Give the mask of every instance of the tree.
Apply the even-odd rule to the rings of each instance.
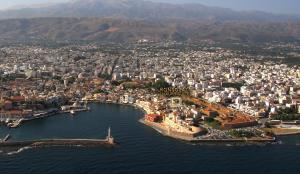
[[[117,81],[113,81],[110,83],[114,86],[119,86],[121,83]]]
[[[151,86],[156,89],[167,88],[171,87],[172,86],[163,79],[159,79],[161,80],[158,80]]]

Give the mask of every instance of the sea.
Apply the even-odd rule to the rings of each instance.
[[[280,137],[282,144],[261,146],[257,145],[233,146],[229,145],[207,145],[193,144],[165,137],[154,130],[138,122],[139,119],[143,117],[144,113],[139,109],[129,106],[110,104],[90,104],[91,111],[78,113],[72,117],[70,114],[63,114],[50,117],[25,123],[20,127],[16,129],[10,129],[4,126],[0,126],[0,136],[3,137],[8,134],[12,135],[12,140],[26,140],[52,138],[97,138],[101,139],[106,137],[108,128],[111,127],[112,134],[119,144],[116,148],[97,147],[93,148],[75,147],[57,147],[20,150],[13,153],[4,152],[0,153],[0,174],[267,174],[265,173],[275,174],[300,173],[300,146],[298,146],[300,139],[299,135],[284,137]]]

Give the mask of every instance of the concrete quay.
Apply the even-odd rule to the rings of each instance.
[[[27,147],[25,146],[34,147],[54,147],[61,146],[70,147],[74,146],[91,147],[107,146],[112,147],[116,144],[115,143],[111,143],[106,139],[102,140],[92,139],[43,139],[45,140],[40,139],[42,140],[38,140],[18,141],[12,141],[0,142],[0,148],[4,148],[23,147]]]
[[[34,140],[14,141],[1,141],[0,144],[0,148],[10,148],[29,147],[62,147],[60,146],[69,147],[76,147],[80,146],[85,147],[101,147],[99,146],[113,147],[117,144],[111,134],[111,130],[109,127],[107,137],[104,139],[46,139]]]

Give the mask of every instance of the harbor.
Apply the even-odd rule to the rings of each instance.
[[[259,167],[262,159],[267,162],[263,164],[267,166],[273,165],[274,153],[284,159],[291,153],[297,153],[298,148],[295,144],[300,142],[300,136],[287,137],[282,145],[269,145],[265,146],[249,145],[242,145],[236,146],[231,143],[192,143],[178,140],[163,136],[151,128],[142,124],[138,121],[144,113],[139,109],[128,106],[106,104],[90,103],[91,112],[85,112],[77,113],[75,117],[70,117],[68,113],[53,117],[48,117],[44,119],[34,120],[23,125],[17,129],[10,129],[4,126],[0,127],[1,134],[0,139],[4,138],[8,133],[12,137],[10,141],[18,140],[23,141],[29,140],[78,138],[83,139],[88,137],[92,139],[105,138],[107,134],[107,126],[111,125],[114,138],[121,144],[113,146],[102,145],[85,147],[73,145],[71,146],[48,146],[12,148],[4,148],[3,152],[0,157],[1,170],[8,174],[10,169],[16,169],[16,173],[22,173],[24,166],[26,171],[34,171],[26,173],[43,173],[43,171],[53,169],[54,171],[48,173],[75,173],[78,169],[72,171],[64,169],[67,167],[73,169],[75,165],[86,168],[94,168],[88,172],[94,173],[110,171],[111,167],[116,169],[133,165],[136,167],[134,173],[147,173],[148,170],[151,173],[157,174],[162,171],[164,173],[172,173],[171,168],[183,161],[188,161],[185,167],[180,166],[174,169],[184,173],[190,173],[190,170],[197,164],[201,164],[201,168],[207,169],[204,167],[214,162],[226,167],[235,167],[241,162]],[[291,168],[297,167],[295,160],[288,160]],[[162,167],[161,161],[167,161],[166,167]],[[279,170],[284,168],[278,165],[274,166]],[[207,170],[203,173],[211,173],[211,170]],[[107,163],[113,165],[106,168]],[[253,169],[248,173],[256,173]],[[124,173],[131,173],[129,169]],[[220,169],[217,173],[223,173]],[[147,167],[139,168],[143,165]],[[291,144],[286,145],[287,141]],[[118,173],[123,173],[123,170]],[[177,156],[180,158],[173,158]]]
[[[205,135],[210,133],[206,131],[207,128],[202,127],[193,127],[192,126],[193,130],[189,130],[183,127],[182,127],[180,131],[174,127],[170,127],[171,121],[165,125],[148,120],[143,118],[138,121],[154,129],[163,135],[176,139],[196,143],[223,143],[221,142],[230,143],[249,143],[247,144],[256,143],[276,143],[276,137],[256,137],[248,138],[244,137],[238,138],[230,138],[226,137],[220,138],[212,138]],[[111,104],[113,103],[108,102],[84,101],[81,101],[86,104],[82,105],[78,102],[74,102],[74,104],[70,105],[62,106],[60,110],[50,110],[46,112],[42,112],[36,113],[33,117],[24,119],[24,118],[17,120],[6,122],[7,126],[10,128],[16,128],[20,126],[23,122],[38,119],[45,118],[54,115],[61,114],[65,114],[69,113],[71,116],[75,116],[79,112],[91,111],[90,107],[87,106],[88,102],[92,103]],[[65,141],[65,145],[69,145],[73,144],[79,146],[80,146],[86,143],[80,144],[75,138],[75,141],[68,141],[56,139],[50,139],[46,140],[39,140],[34,142],[28,141],[24,142],[25,145],[29,143],[33,145],[37,144],[42,145],[56,144],[61,146],[64,143],[61,143]],[[126,106],[132,106],[143,111],[147,115],[151,115],[152,111],[148,108],[138,103],[133,104],[115,103]],[[19,142],[11,143],[13,142],[7,143],[7,142],[2,145],[8,145],[10,146],[12,145],[23,144]],[[100,144],[96,140],[95,143],[87,143],[91,145]]]
[[[87,102],[85,101],[83,106],[80,102],[77,101],[72,104],[74,105],[65,105],[60,107],[62,108],[58,109],[52,109],[36,111],[32,111],[31,113],[26,115],[27,116],[22,116],[21,114],[13,117],[10,115],[5,115],[0,113],[0,123],[2,123],[6,125],[7,127],[12,128],[17,128],[23,124],[25,122],[31,121],[33,120],[46,118],[52,116],[59,114],[69,113],[73,116],[77,114],[75,113],[81,112],[90,111],[90,109],[87,105]]]

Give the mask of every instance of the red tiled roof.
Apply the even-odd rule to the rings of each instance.
[[[21,96],[14,96],[10,98],[12,101],[13,102],[18,102],[25,101],[25,97]]]
[[[11,104],[13,102],[9,100],[7,100],[3,103],[7,104]]]

